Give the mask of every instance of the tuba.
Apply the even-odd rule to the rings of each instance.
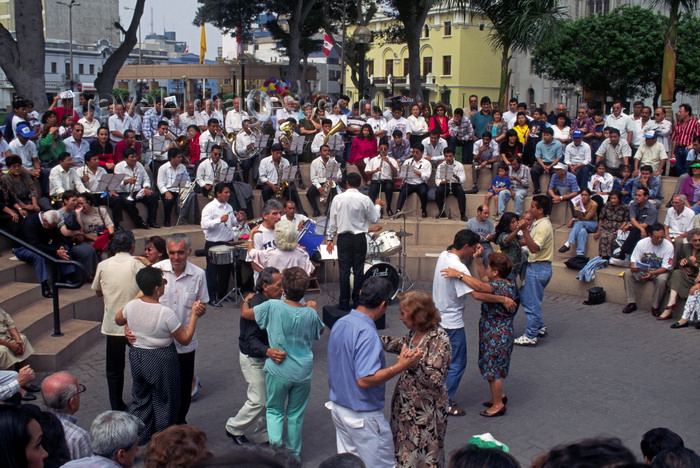
[[[287,121],[285,121],[279,128],[282,133],[278,139],[279,143],[283,145],[290,145],[292,142],[294,133],[292,129],[292,124]]]
[[[247,110],[251,116],[257,120],[256,124],[251,125],[252,132],[256,139],[262,132],[262,126],[271,118],[272,110],[272,102],[269,96],[264,92],[258,89],[250,91],[246,98],[246,104]],[[255,157],[261,151],[254,147],[246,150],[241,154],[237,154],[238,158],[243,160]]]
[[[347,128],[345,124],[344,124],[342,120],[339,120],[338,123],[329,130],[328,134],[325,135],[323,142],[324,145],[328,143],[329,138],[333,135],[337,133],[345,131]]]

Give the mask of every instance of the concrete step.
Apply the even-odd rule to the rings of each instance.
[[[18,310],[27,305],[38,301],[44,299],[41,293],[41,286],[37,283],[14,282],[0,285],[0,307],[12,315],[14,311]]]
[[[54,372],[58,370],[67,368],[70,364],[80,357],[85,350],[91,348],[100,337],[100,323],[86,320],[69,319],[62,326],[63,337],[53,337],[49,331],[32,342],[35,352],[27,361],[36,372]]]

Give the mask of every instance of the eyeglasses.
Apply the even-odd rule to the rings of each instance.
[[[81,383],[79,383],[78,386],[79,390],[73,395],[69,398],[73,398],[87,390],[85,386]]]

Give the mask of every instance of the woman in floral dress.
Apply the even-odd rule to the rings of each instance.
[[[598,229],[594,234],[594,238],[599,240],[599,254],[602,258],[607,259],[611,256],[614,250],[617,246],[615,242],[618,230],[629,225],[629,211],[628,207],[622,204],[622,193],[618,190],[612,190],[608,196],[608,200],[599,214],[598,223]]]
[[[399,305],[400,313],[399,317],[410,331],[403,338],[381,337],[385,351],[398,354],[404,344],[411,349],[419,349],[423,352],[419,362],[415,368],[405,370],[399,377],[392,399],[391,425],[396,451],[396,466],[416,468],[425,467],[445,467],[444,441],[447,425],[448,397],[446,383],[446,376],[451,360],[451,347],[448,335],[439,325],[440,317],[430,295],[424,291],[412,290],[401,295]]]
[[[499,221],[495,229],[495,242],[500,248],[501,252],[507,255],[511,261],[512,265],[511,273],[508,275],[508,279],[515,281],[521,269],[522,259],[522,250],[518,235],[518,224],[519,218],[517,214],[510,212],[505,212]]]

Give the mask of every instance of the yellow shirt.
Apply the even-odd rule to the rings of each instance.
[[[533,227],[530,233],[533,240],[540,248],[540,250],[536,252],[530,252],[528,260],[531,263],[536,262],[547,261],[551,262],[553,257],[553,231],[551,223],[548,217],[544,217],[534,222]]]

